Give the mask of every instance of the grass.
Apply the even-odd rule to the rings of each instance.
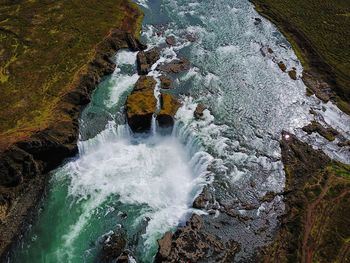
[[[93,59],[96,45],[105,37],[112,28],[119,28],[133,32],[138,36],[141,28],[142,15],[137,6],[129,1],[119,0],[106,0],[102,1],[94,0],[50,1],[46,0],[25,0],[21,1],[0,1],[0,88],[1,92],[0,101],[0,145],[6,144],[6,141],[28,136],[34,132],[45,128],[51,123],[55,122],[58,117],[54,112],[63,94],[72,89],[72,83],[87,63]]]
[[[273,21],[285,35],[293,46],[296,54],[301,61],[306,70],[314,70],[326,76],[338,96],[335,100],[338,106],[346,112],[350,112],[350,41],[350,6],[348,0],[334,0],[330,1],[318,0],[296,0],[292,1],[288,0],[252,0],[256,5],[257,10],[265,16]]]

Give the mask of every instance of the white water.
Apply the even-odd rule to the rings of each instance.
[[[136,225],[146,218],[150,218],[144,236],[144,250],[145,256],[156,244],[156,240],[162,236],[168,230],[176,226],[194,211],[191,207],[194,199],[204,185],[210,180],[207,169],[212,160],[211,156],[203,151],[199,142],[195,143],[190,139],[191,135],[187,134],[184,138],[180,128],[170,136],[161,136],[157,134],[155,119],[154,119],[151,136],[133,135],[127,125],[119,125],[113,120],[108,122],[105,129],[93,138],[85,141],[79,141],[79,158],[67,164],[64,168],[65,172],[62,176],[69,174],[70,179],[69,194],[76,203],[82,203],[82,211],[78,220],[69,228],[64,236],[64,245],[57,253],[74,255],[74,248],[73,244],[83,230],[101,207],[112,197],[127,205],[143,206],[141,216],[133,223]],[[135,53],[122,51],[117,54],[118,67],[109,81],[109,96],[106,105],[120,105],[121,94],[126,92],[136,82],[135,74],[127,74],[120,69],[127,65],[135,64]],[[158,73],[153,71],[149,74],[158,77]],[[160,95],[159,90],[155,95]]]
[[[310,107],[322,115],[321,123],[330,125],[339,130],[344,137],[350,138],[350,117],[343,115],[332,103],[324,104],[314,97],[305,97],[305,87],[301,80],[293,81],[277,67],[276,61],[283,60],[289,69],[295,66],[299,77],[303,69],[290,46],[273,25],[258,15],[247,0],[207,0],[201,1],[163,0],[159,9],[170,21],[160,35],[155,25],[148,24],[144,26],[143,36],[150,48],[160,45],[164,46],[159,59],[149,74],[157,80],[155,94],[159,110],[159,73],[155,69],[159,63],[168,62],[184,54],[192,62],[192,67],[187,73],[177,76],[173,84],[176,92],[190,92],[190,96],[182,96],[183,105],[177,112],[172,136],[158,136],[155,115],[152,122],[152,132],[150,137],[135,137],[125,125],[123,106],[126,98],[138,78],[135,68],[136,53],[125,51],[119,52],[116,59],[118,67],[109,80],[99,86],[89,107],[83,114],[78,158],[64,166],[57,174],[58,179],[69,179],[68,191],[72,207],[76,207],[80,214],[65,230],[58,248],[54,246],[57,262],[66,262],[81,255],[81,247],[88,253],[88,241],[82,233],[95,229],[91,224],[101,224],[110,216],[118,217],[112,211],[120,212],[138,210],[138,218],[127,225],[131,231],[147,217],[151,218],[142,239],[143,252],[140,257],[148,262],[150,258],[148,253],[154,253],[157,239],[166,231],[178,225],[192,211],[191,204],[203,185],[209,183],[213,186],[215,198],[233,210],[253,218],[247,223],[238,222],[231,218],[232,222],[218,231],[242,243],[242,258],[254,252],[254,248],[269,241],[274,231],[283,207],[281,199],[277,197],[273,202],[261,204],[259,208],[251,211],[238,208],[240,203],[257,205],[257,199],[269,191],[279,192],[283,190],[285,180],[279,145],[280,134],[283,129],[296,133],[298,137],[323,150],[333,158],[350,163],[348,148],[340,149],[336,142],[330,143],[317,135],[307,136],[300,128],[314,118],[309,112]],[[204,118],[198,121],[192,116],[198,102],[203,102],[210,110],[204,111]],[[169,35],[175,35],[177,42],[176,47],[166,47],[164,38]],[[140,0],[139,3],[150,11],[157,2]],[[275,53],[263,56],[260,49],[265,50],[270,46]],[[127,209],[118,211],[120,204],[115,204],[111,199],[127,205]],[[260,17],[264,22],[258,26],[254,25],[254,17]],[[196,42],[190,43],[186,38],[186,34],[194,35]],[[268,229],[256,235],[262,226]],[[255,187],[251,187],[250,181],[257,183]],[[218,210],[214,217],[220,217]]]

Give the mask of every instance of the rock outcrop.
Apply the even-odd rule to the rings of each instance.
[[[166,128],[172,127],[174,123],[174,117],[180,105],[179,101],[173,95],[169,94],[161,94],[161,109],[159,113],[157,115],[157,119],[159,127]]]
[[[331,127],[324,128],[326,127],[324,127],[319,123],[315,121],[312,121],[311,123],[306,126],[303,127],[302,130],[309,134],[316,132],[325,138],[329,141],[334,141],[337,135],[338,137],[339,133],[339,132],[333,128]]]
[[[189,70],[190,68],[190,62],[185,58],[180,58],[182,59],[177,59],[168,63],[165,63],[158,65],[157,69],[164,72],[169,73],[178,73]]]
[[[152,120],[152,116],[155,114],[157,117],[158,125],[163,128],[167,128],[172,126],[174,122],[173,118],[180,104],[174,96],[170,94],[160,94],[160,110],[161,111],[157,112],[157,101],[154,95],[154,89],[157,83],[153,77],[149,76],[141,76],[137,82],[133,91],[128,97],[126,104],[126,111],[128,123],[133,132],[141,133],[149,131],[151,127]]]
[[[158,241],[159,249],[155,259],[156,263],[165,262],[209,262],[214,262],[214,261],[208,261],[209,258],[218,262],[225,263],[234,262],[235,255],[241,249],[237,242],[232,241],[224,242],[216,236],[211,234],[205,230],[205,226],[202,218],[197,215],[193,215],[186,225],[186,226],[178,228],[174,234],[167,232],[162,239]]]
[[[160,49],[156,47],[148,51],[142,51],[138,52],[137,57],[137,67],[139,75],[147,75],[149,72],[152,66],[160,57]]]
[[[134,89],[127,99],[126,104],[126,111],[128,123],[133,132],[146,132],[150,130],[151,126],[152,116],[156,111],[157,105],[157,101],[154,95],[154,89],[156,85],[156,81],[153,77],[147,76],[141,76],[135,85]]]

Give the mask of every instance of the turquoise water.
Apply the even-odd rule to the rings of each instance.
[[[305,135],[300,128],[314,118],[309,113],[310,107],[324,117],[323,121],[335,127],[346,137],[350,137],[350,120],[331,104],[324,104],[315,98],[305,96],[305,87],[301,80],[293,81],[277,67],[276,61],[283,60],[289,69],[295,66],[299,78],[302,68],[289,44],[273,25],[258,15],[248,0],[190,0],[161,0],[153,1],[139,0],[145,12],[142,38],[150,47],[159,46],[163,48],[159,64],[184,55],[191,61],[192,67],[188,72],[173,77],[173,92],[181,95],[182,106],[177,113],[173,134],[161,135],[159,130],[154,135],[134,136],[125,124],[124,103],[138,77],[135,66],[136,53],[121,50],[116,57],[118,69],[101,83],[93,95],[92,102],[82,114],[80,124],[79,155],[52,173],[49,191],[38,218],[12,260],[14,262],[99,262],[103,242],[110,233],[124,228],[127,232],[129,243],[128,248],[137,262],[151,262],[157,250],[157,240],[167,231],[184,222],[192,212],[205,213],[191,209],[192,201],[206,183],[210,185],[218,205],[223,204],[252,219],[246,224],[233,220],[223,232],[241,243],[241,252],[237,257],[244,260],[254,253],[254,249],[270,241],[278,222],[278,217],[283,211],[283,202],[278,197],[270,203],[259,204],[258,200],[268,191],[281,192],[284,186],[284,174],[280,156],[279,140],[282,129],[295,133],[300,138],[324,150],[334,158],[348,163],[350,159],[349,152],[338,148],[336,143],[329,143],[320,137]],[[193,113],[199,101],[208,107],[202,120],[194,120]],[[166,47],[164,38],[169,35],[175,35],[177,42],[175,47]],[[258,205],[257,209],[245,210],[239,207],[240,203]],[[256,16],[262,19],[262,24],[254,25]],[[214,217],[220,220],[224,217],[217,210]],[[150,75],[157,77],[159,72],[153,70]],[[269,54],[266,48],[271,48],[275,53]],[[267,227],[264,231],[257,235],[261,227]]]

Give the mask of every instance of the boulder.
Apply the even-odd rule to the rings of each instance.
[[[278,62],[278,65],[280,69],[284,72],[285,72],[287,68],[283,61],[279,61],[281,62]]]
[[[178,73],[189,70],[190,68],[190,63],[187,59],[183,58],[179,59],[176,59],[168,63],[165,63],[158,65],[157,69],[164,72],[169,73]]]
[[[174,36],[168,36],[167,35],[166,40],[167,45],[172,46],[174,46],[176,44],[176,40]]]
[[[260,18],[255,18],[254,25],[259,25],[262,21]]]
[[[296,70],[294,67],[292,70],[288,71],[288,74],[291,79],[296,80],[297,80],[297,75]]]
[[[197,120],[203,118],[203,113],[206,108],[204,105],[199,103],[196,108],[194,112],[194,116],[196,120],[197,118]]]
[[[160,57],[160,49],[156,47],[148,51],[142,51],[138,52],[137,57],[137,67],[139,75],[146,75],[150,71],[152,66]]]
[[[133,132],[146,132],[150,130],[151,126],[152,116],[156,110],[157,101],[154,95],[154,90],[156,83],[155,78],[148,76],[141,76],[135,85],[133,92],[128,96],[126,103],[126,108],[127,120],[129,125]]]
[[[164,75],[162,75],[160,76],[161,88],[164,89],[170,89],[171,87],[172,82],[170,78]]]

